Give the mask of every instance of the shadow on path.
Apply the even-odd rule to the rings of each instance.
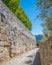
[[[32,60],[27,60],[29,61],[25,61],[25,64],[32,65]]]
[[[41,65],[40,57],[40,53],[39,50],[36,54],[36,56],[34,60],[33,65]]]
[[[34,53],[31,55],[26,56],[28,57],[28,60],[25,61],[25,64],[29,65],[33,65],[33,58],[35,57],[35,53]]]

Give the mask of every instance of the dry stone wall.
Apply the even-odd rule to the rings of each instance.
[[[52,65],[52,37],[49,38],[49,39],[44,42],[45,43],[40,44],[40,49],[41,61],[41,65]]]
[[[3,57],[5,57],[6,54],[6,56],[9,55],[10,55],[11,58],[11,54],[19,54],[30,50],[36,47],[36,43],[35,36],[33,36],[29,30],[24,26],[18,18],[17,19],[15,15],[14,17],[14,15],[6,6],[2,1],[3,0],[0,0],[0,50],[1,48],[0,53],[0,58]]]

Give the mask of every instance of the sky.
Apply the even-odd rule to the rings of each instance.
[[[36,35],[43,34],[43,29],[41,25],[43,21],[39,18],[36,18],[40,11],[38,10],[37,9],[37,5],[36,4],[37,0],[21,0],[20,5],[23,9],[26,14],[32,23],[32,31],[31,31],[33,35]]]

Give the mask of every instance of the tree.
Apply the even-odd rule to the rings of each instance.
[[[42,18],[45,21],[42,23],[42,25],[44,29],[43,31],[45,35],[46,34],[45,36],[49,37],[48,36],[51,36],[51,33],[52,33],[52,0],[38,0],[37,4],[38,2],[39,10],[40,10],[40,13],[39,16],[40,16],[40,18]],[[48,36],[47,35],[48,35]]]
[[[51,12],[52,14],[52,0],[38,0],[37,5],[38,7],[39,5],[40,14],[41,18],[45,18],[46,17],[52,15]],[[49,14],[50,15],[48,15],[48,14]]]

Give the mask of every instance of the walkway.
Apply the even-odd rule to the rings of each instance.
[[[2,63],[2,65],[33,65],[37,63],[37,61],[36,57],[38,52],[39,48],[37,48],[35,49],[22,54],[19,56],[17,56],[11,59],[10,61]],[[36,63],[33,62],[35,62],[35,58],[36,59]]]

